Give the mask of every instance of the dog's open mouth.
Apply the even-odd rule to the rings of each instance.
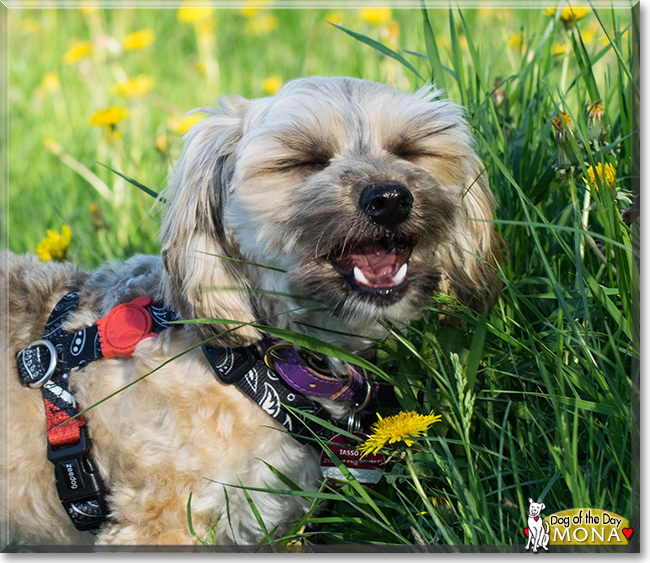
[[[360,243],[348,250],[337,260],[332,260],[334,267],[356,288],[363,291],[376,292],[384,292],[401,288],[406,284],[408,268],[408,261],[414,245],[408,242],[385,239],[377,241],[368,240]]]

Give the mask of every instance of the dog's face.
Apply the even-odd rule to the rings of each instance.
[[[537,503],[532,500],[532,498],[529,498],[529,517],[536,517],[540,516],[542,511],[545,509],[545,505],[542,503]]]
[[[222,101],[223,114],[210,117],[192,129],[168,193],[169,205],[162,230],[163,256],[170,280],[170,298],[184,316],[229,317],[246,321],[261,313],[278,313],[307,303],[287,295],[303,297],[321,305],[340,328],[370,331],[380,318],[403,322],[415,318],[434,290],[440,289],[466,297],[484,293],[488,284],[485,263],[492,245],[491,225],[466,218],[491,219],[492,199],[458,108],[425,90],[407,96],[388,86],[349,78],[312,78],[289,82],[276,97],[249,101],[237,97]],[[275,271],[210,256],[206,252],[273,267]]]

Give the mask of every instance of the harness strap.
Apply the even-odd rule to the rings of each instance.
[[[151,298],[142,297],[116,307],[95,325],[72,333],[67,332],[61,328],[80,301],[79,290],[67,294],[57,303],[46,324],[43,339],[18,352],[17,359],[20,380],[23,385],[41,389],[45,405],[48,441],[48,459],[54,464],[57,491],[63,506],[76,528],[81,531],[93,530],[108,519],[109,510],[104,497],[106,488],[90,457],[91,442],[87,435],[86,423],[82,416],[72,419],[80,410],[69,388],[70,369],[80,368],[97,359],[131,356],[137,343],[166,328],[165,322],[176,320],[175,311],[153,306]]]
[[[266,337],[258,345],[236,348],[224,348],[208,344],[201,348],[219,380],[226,384],[234,384],[291,433],[302,443],[308,443],[313,433],[328,443],[337,433],[299,414],[308,413],[326,421],[335,428],[341,426],[328,411],[309,397],[322,397],[342,402],[351,400],[355,407],[348,420],[348,431],[359,430],[361,423],[358,414],[369,406],[395,407],[400,405],[391,386],[368,382],[350,363],[343,363],[344,373],[339,377],[332,377],[318,371],[313,364],[309,366],[291,344]],[[287,405],[300,411],[294,414],[282,405]]]
[[[118,305],[95,325],[72,333],[63,330],[62,326],[79,303],[80,293],[76,291],[67,294],[57,303],[46,324],[43,339],[18,352],[17,361],[21,383],[32,388],[41,387],[45,403],[48,429],[48,442],[54,449],[78,444],[80,440],[80,426],[86,424],[82,417],[63,425],[59,425],[77,414],[78,408],[74,397],[69,390],[68,377],[71,369],[84,367],[92,361],[103,358],[130,357],[139,342],[168,327],[164,323],[177,319],[174,310],[155,306],[149,297],[139,297],[129,303]]]
[[[62,326],[79,303],[81,293],[74,291],[64,296],[55,307],[46,324],[43,338],[17,354],[20,381],[23,385],[42,390],[47,418],[48,440],[48,458],[55,466],[56,484],[60,499],[75,526],[80,530],[95,529],[108,518],[108,508],[104,499],[105,487],[89,456],[90,446],[85,420],[80,416],[71,420],[78,412],[78,406],[69,388],[70,369],[83,367],[93,360],[132,356],[137,343],[167,328],[170,321],[179,320],[174,310],[155,306],[149,297],[139,297],[129,303],[118,305],[93,326],[70,333],[63,330]],[[351,364],[343,363],[345,371],[340,378],[326,375],[321,358],[315,355],[306,362],[290,344],[279,344],[266,338],[260,345],[240,348],[224,348],[206,344],[202,348],[218,379],[225,384],[234,384],[302,443],[308,443],[313,433],[328,443],[338,433],[309,419],[300,413],[307,413],[327,422],[333,427],[339,426],[327,410],[305,395],[354,402],[356,406],[348,421],[348,431],[357,431],[360,424],[358,413],[372,403],[390,407],[397,403],[392,387],[368,382]],[[295,408],[292,413],[284,405]]]
[[[329,442],[337,433],[297,413],[292,413],[282,405],[288,405],[296,409],[301,413],[307,413],[329,422],[333,427],[338,424],[323,407],[289,386],[273,370],[268,367],[260,356],[256,346],[237,348],[224,348],[206,344],[201,348],[219,380],[226,384],[234,384],[261,407],[266,412],[302,443],[308,443],[312,434],[309,429],[325,442]]]

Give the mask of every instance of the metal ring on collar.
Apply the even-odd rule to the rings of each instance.
[[[359,432],[361,429],[361,421],[359,415],[355,412],[350,412],[348,417],[347,424],[347,431],[350,433]]]
[[[280,360],[284,363],[288,363],[288,359],[278,352],[277,350],[291,348],[293,348],[293,345],[289,343],[279,343],[281,344],[276,344],[269,347],[264,354],[263,358],[264,362],[272,371],[276,372],[276,370],[270,357],[274,357]]]
[[[370,402],[371,396],[372,387],[364,368],[362,368],[364,373],[364,380],[366,384],[366,396],[363,402],[356,408],[354,412],[355,414],[360,412],[366,408]]]
[[[29,345],[29,347],[40,345],[45,346],[50,352],[51,357],[49,366],[44,376],[40,379],[35,382],[29,383],[28,382],[28,386],[33,389],[42,387],[46,383],[48,382],[55,370],[57,363],[57,355],[56,350],[53,344],[46,340],[36,340]]]

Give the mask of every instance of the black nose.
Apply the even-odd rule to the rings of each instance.
[[[383,183],[367,186],[363,191],[360,198],[360,206],[362,211],[372,219],[375,223],[388,228],[394,227],[400,223],[406,220],[410,213],[413,202],[413,197],[411,193],[404,185],[397,183]]]

